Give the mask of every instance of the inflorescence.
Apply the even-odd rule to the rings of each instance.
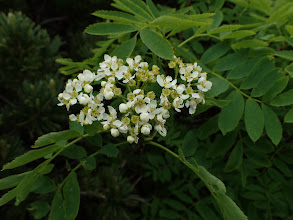
[[[105,131],[109,131],[113,137],[117,137],[121,133],[127,135],[127,140],[129,143],[138,142],[140,132],[146,136],[150,135],[153,129],[161,135],[166,137],[167,131],[165,125],[166,119],[170,117],[169,111],[172,107],[179,113],[183,107],[189,108],[189,114],[194,114],[199,103],[205,104],[204,93],[211,89],[212,83],[206,79],[207,75],[197,63],[192,64],[190,63],[185,64],[180,58],[175,57],[168,65],[170,69],[174,69],[175,75],[173,80],[172,76],[161,73],[159,67],[154,64],[150,70],[148,62],[142,62],[142,58],[138,55],[134,59],[126,58],[126,65],[122,59],[117,59],[117,56],[111,57],[105,54],[103,62],[99,64],[99,68],[96,73],[86,70],[82,73],[78,74],[77,78],[68,80],[64,91],[58,95],[59,106],[65,105],[67,109],[76,104],[81,104],[83,107],[78,115],[72,114],[68,116],[71,121],[77,121],[82,125],[86,125],[91,124],[95,121],[100,121]],[[156,96],[155,92],[150,90],[149,86],[156,83],[162,88],[159,100]],[[113,99],[122,100],[117,110],[111,105]],[[96,86],[100,91],[95,91]]]

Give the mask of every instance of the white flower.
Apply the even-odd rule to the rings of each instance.
[[[173,105],[175,109],[177,112],[181,112],[180,108],[183,108],[184,106],[183,101],[184,100],[178,97],[176,97],[173,101]]]
[[[154,127],[155,129],[156,130],[157,130],[160,135],[164,137],[166,136],[167,132],[166,128],[161,124],[159,124]]]
[[[197,102],[198,103],[196,99],[192,98],[192,99],[187,101],[185,105],[187,107],[189,107],[189,114],[194,114],[197,106]]]
[[[119,106],[119,111],[122,113],[126,113],[128,109],[128,105],[124,103],[121,103]]]
[[[108,87],[109,88],[105,88],[104,91],[104,96],[106,100],[111,100],[114,96],[114,94],[112,88]]]
[[[86,105],[91,101],[90,97],[86,94],[80,93],[78,96],[78,100],[81,105]]]
[[[149,114],[146,112],[142,113],[141,112],[140,117],[141,121],[145,123],[149,121]]]
[[[128,136],[127,139],[127,143],[128,141],[131,145],[135,140],[135,138],[131,136]]]
[[[177,86],[176,89],[177,93],[180,94],[181,94],[185,91],[186,87],[184,84],[181,84]]]
[[[149,126],[145,125],[143,127],[142,125],[141,132],[141,133],[145,135],[149,135],[151,130],[151,128]]]
[[[202,81],[200,82],[199,80],[199,84],[197,86],[198,89],[203,92],[206,92],[210,90],[212,86],[212,82],[208,81]]]
[[[71,121],[76,121],[77,120],[77,116],[73,115],[75,114],[71,114],[70,113],[69,118]]]
[[[171,76],[167,76],[166,78],[162,75],[157,75],[157,82],[161,87],[168,88],[175,88],[177,81],[177,79],[176,79],[172,81],[172,77]]]
[[[114,128],[112,128],[111,131],[111,135],[114,137],[118,137],[119,135],[119,130]]]
[[[87,84],[84,86],[84,91],[87,93],[91,93],[93,89],[93,87],[91,85]]]

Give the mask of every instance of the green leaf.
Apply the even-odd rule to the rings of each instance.
[[[31,192],[37,193],[40,194],[45,194],[56,190],[56,186],[54,181],[47,176],[43,175],[40,175],[37,179],[31,190]]]
[[[33,148],[38,148],[47,145],[55,143],[61,141],[70,139],[79,137],[81,136],[79,132],[72,130],[66,130],[64,131],[56,132],[52,132],[44,135],[38,138],[35,143],[32,147]]]
[[[207,19],[202,19],[201,17],[197,18],[197,19],[187,15],[164,15],[155,19],[151,24],[153,26],[162,26],[165,28],[172,28],[178,26],[183,28],[186,29],[196,26],[208,25],[211,24],[211,20]],[[205,14],[200,14],[203,15]]]
[[[286,29],[290,35],[292,38],[293,36],[293,25],[286,25]]]
[[[160,15],[160,14],[157,8],[153,2],[151,1],[153,0],[146,0],[146,2],[150,10],[155,17],[159,17]]]
[[[85,131],[88,135],[93,136],[94,136],[99,132],[102,130],[102,126],[104,126],[98,121],[93,122],[91,125],[88,125],[84,126]]]
[[[285,89],[289,81],[289,76],[285,76],[276,81],[272,87],[263,97],[263,101],[267,102],[271,100],[277,95]]]
[[[138,30],[138,28],[131,25],[116,23],[111,23],[105,22],[103,23],[99,23],[93,24],[87,27],[85,30],[86,33],[94,35],[106,35],[121,34],[130,33]]]
[[[198,142],[197,137],[196,130],[191,130],[185,135],[182,148],[183,153],[185,157],[189,157],[193,155],[198,147]]]
[[[244,40],[240,42],[238,42],[234,44],[231,46],[234,50],[242,48],[254,48],[265,47],[269,45],[267,42],[259,40],[253,39],[251,40]]]
[[[279,95],[272,100],[270,104],[274,106],[285,106],[293,104],[293,89],[291,89]]]
[[[99,134],[93,135],[95,136],[90,136],[86,137],[86,141],[87,140],[92,144],[95,146],[97,146],[101,147],[102,145],[102,138],[101,134],[97,133]]]
[[[85,134],[84,133],[84,128],[79,122],[75,121],[69,121],[69,126],[70,130],[76,131],[77,132],[81,135]]]
[[[284,121],[287,123],[293,123],[293,109],[290,109],[285,116]]]
[[[222,212],[223,216],[225,220],[248,220],[248,217],[244,215],[244,214],[241,210],[232,199],[224,194],[218,193],[216,195],[215,193],[215,198]]]
[[[117,157],[119,152],[117,148],[116,148],[114,144],[108,144],[104,146],[99,150],[100,155],[101,154],[103,154],[109,157]]]
[[[214,61],[228,52],[230,48],[229,44],[228,44],[225,42],[220,42],[207,49],[202,56],[200,60],[202,62],[200,63],[206,64],[211,62]]]
[[[273,110],[269,107],[263,104],[262,103],[262,108],[264,116],[265,124],[265,129],[267,134],[272,141],[275,145],[278,145],[282,138],[282,127],[281,123],[279,119]]]
[[[151,29],[145,28],[143,28],[140,33],[140,36],[144,44],[154,53],[158,56],[164,59],[170,60],[173,59],[173,50],[171,45],[168,40],[167,40],[159,33]]]
[[[215,68],[213,68],[215,72],[230,70],[234,68],[242,63],[246,60],[246,54],[239,52],[235,52],[237,53],[230,54],[220,59],[214,67]]]
[[[87,153],[83,147],[82,147],[74,144],[70,146],[64,150],[59,154],[62,156],[64,156],[70,159],[79,159],[85,157],[86,157]]]
[[[136,43],[136,36],[126,41],[116,48],[112,53],[112,55],[116,55],[117,57],[125,60],[126,58],[130,57],[130,56],[132,53],[135,47]]]
[[[293,63],[292,63],[286,67],[285,70],[288,74],[289,72],[290,77],[293,78]]]
[[[12,175],[4,178],[0,179],[0,190],[2,190],[6,189],[11,188],[19,184],[19,182],[21,182],[25,176],[31,173],[31,171],[27,171],[29,172],[26,172],[19,174]]]
[[[221,23],[223,19],[223,13],[221,11],[217,11],[214,16],[213,18],[213,22],[208,29],[208,31],[212,30],[218,27]]]
[[[237,31],[226,34],[220,37],[223,39],[234,39],[239,40],[245,38],[249,36],[251,36],[257,34],[253,31],[249,30],[239,30],[241,31]]]
[[[237,132],[233,131],[228,133],[224,136],[221,134],[219,134],[217,135],[215,140],[210,146],[207,153],[207,156],[213,158],[220,157],[224,157],[228,150],[232,147],[236,140],[237,136]]]
[[[180,214],[177,212],[171,209],[161,209],[159,212],[159,216],[165,219],[179,219],[181,218],[181,214]]]
[[[284,50],[280,51],[274,54],[274,55],[288,60],[293,61],[293,51],[287,51]]]
[[[85,158],[81,160],[82,162],[82,166],[83,166],[85,170],[94,170],[96,167],[96,161],[95,157],[88,157],[86,158]]]
[[[241,25],[235,24],[237,25],[223,25],[217,28],[211,30],[207,33],[214,34],[226,32],[228,32],[240,29],[243,26]]]
[[[227,100],[230,100],[230,103],[224,107],[219,115],[219,119],[218,123],[219,127],[223,134],[227,134],[226,133],[234,130],[237,126],[239,122],[242,117],[244,109],[244,99],[242,95],[238,92],[236,91],[232,91],[227,98]]]
[[[199,170],[198,176],[212,188],[214,193],[224,193],[226,192],[226,188],[223,182],[213,175],[207,171],[204,167],[200,166],[198,166]]]
[[[268,155],[263,153],[252,150],[248,149],[250,150],[245,150],[245,154],[249,160],[250,160],[256,164],[257,165],[261,167],[270,167],[272,165],[270,159]]]
[[[249,99],[246,101],[244,118],[245,122],[246,130],[249,136],[254,142],[258,140],[262,134],[263,133],[264,123],[264,116],[263,112],[260,107],[254,100],[250,99]]]
[[[63,190],[64,201],[63,202],[65,213],[65,218],[68,220],[74,220],[76,217],[78,213],[80,201],[80,190],[78,182],[76,173],[74,172],[70,174],[67,180],[64,185]]]
[[[198,132],[198,137],[201,141],[202,140],[208,137],[212,134],[216,133],[219,129],[218,124],[218,119],[219,115],[217,114],[202,125],[199,127]]]
[[[225,78],[217,77],[213,77],[208,80],[212,82],[212,88],[206,93],[206,97],[213,97],[217,96],[226,91],[227,91],[230,85],[227,80],[223,79]]]
[[[239,169],[242,163],[243,159],[243,148],[242,143],[243,142],[239,141],[234,148],[231,153],[225,167],[225,172],[230,172]]]
[[[44,148],[35,150],[32,150],[16,158],[12,161],[8,163],[3,166],[3,170],[10,169],[21,166],[38,159],[43,157],[49,154],[57,151],[62,148],[62,146],[56,145],[51,145]]]
[[[265,76],[252,91],[251,94],[251,96],[256,97],[260,97],[262,96],[272,88],[275,82],[279,79],[285,75],[283,74],[278,73],[278,71],[274,70]]]
[[[49,206],[48,202],[41,200],[39,200],[31,203],[29,208],[28,209],[34,218],[35,219],[40,219],[46,216],[50,210],[50,204]]]
[[[237,66],[229,72],[227,78],[230,79],[240,79],[247,76],[258,60],[258,58],[254,58],[256,59],[251,59]]]
[[[49,220],[64,220],[65,218],[65,209],[64,207],[62,194],[60,189],[57,190],[52,202],[50,214],[49,216]]]
[[[114,0],[117,4],[122,5],[126,8],[127,8],[127,11],[130,12],[135,15],[147,21],[152,21],[153,19],[150,13],[149,9],[145,3],[143,1],[139,0]]]
[[[116,11],[109,11],[103,10],[98,10],[91,14],[93,15],[102,18],[116,21],[120,22],[124,22],[128,24],[131,23],[142,23],[143,21],[134,16],[127,13]]]
[[[248,89],[255,88],[263,79],[268,73],[272,71],[274,67],[274,63],[268,58],[266,57],[264,57],[258,61],[254,66],[249,73],[248,77],[243,81],[240,88],[243,89]]]

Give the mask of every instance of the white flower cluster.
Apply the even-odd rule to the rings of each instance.
[[[189,113],[194,114],[197,104],[205,102],[203,94],[211,88],[212,83],[206,80],[207,73],[201,73],[202,69],[196,63],[192,64],[185,64],[178,58],[174,57],[174,60],[169,63],[169,68],[175,68],[175,80],[170,76],[159,74],[159,68],[154,64],[150,71],[148,62],[142,62],[141,56],[137,56],[133,59],[127,57],[125,65],[122,59],[117,59],[117,56],[111,57],[105,54],[103,62],[99,64],[99,68],[96,73],[86,70],[82,73],[78,74],[77,78],[68,80],[64,92],[59,94],[58,99],[60,101],[59,106],[65,105],[67,109],[76,104],[84,106],[78,115],[71,114],[68,118],[72,121],[77,121],[84,125],[91,124],[95,121],[100,121],[105,131],[109,130],[113,137],[117,137],[121,133],[127,135],[127,140],[129,143],[138,142],[140,133],[146,136],[150,135],[153,129],[161,135],[166,137],[167,131],[165,125],[166,119],[170,117],[169,111],[172,107],[179,113],[183,107],[189,108]],[[155,93],[147,88],[149,84],[157,83],[163,88],[159,99],[157,99]],[[111,106],[111,100],[115,98],[121,100],[117,110]],[[99,88],[99,91],[94,91],[94,87]],[[176,79],[179,73],[180,78]]]

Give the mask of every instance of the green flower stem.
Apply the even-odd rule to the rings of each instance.
[[[260,103],[264,103],[263,102],[257,99],[253,98],[245,93],[241,91],[241,89],[236,86],[231,82],[225,78],[218,74],[212,71],[210,73],[224,80],[229,83],[231,87],[232,87],[239,92],[244,96],[253,100]]]
[[[206,36],[214,38],[222,41],[222,39],[221,38],[211,34],[196,34],[192,36],[187,39],[180,44],[179,45],[178,47],[181,47],[182,46],[193,39],[197,37]]]

